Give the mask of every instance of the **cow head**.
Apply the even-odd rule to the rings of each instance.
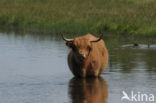
[[[62,36],[63,40],[64,40],[66,41],[66,45],[70,48],[71,48],[76,58],[81,61],[85,60],[89,55],[92,49],[92,43],[94,43],[100,41],[102,37],[102,34],[99,39],[90,41],[89,38],[82,38],[84,37],[80,38],[68,39],[64,38],[63,34]]]

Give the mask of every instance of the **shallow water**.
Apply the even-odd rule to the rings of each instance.
[[[133,47],[132,42],[116,38],[104,37],[109,53],[109,62],[107,68],[100,78],[95,79],[91,78],[87,79],[80,79],[74,78],[69,69],[67,63],[67,56],[69,49],[65,46],[65,42],[58,36],[42,35],[32,35],[28,34],[22,35],[0,33],[0,103],[88,103],[127,103],[128,100],[121,101],[122,93],[124,90],[129,96],[132,91],[137,94],[137,93],[152,94],[155,96],[155,102],[156,100],[156,45],[152,44],[149,49],[146,44],[140,44],[139,47]]]

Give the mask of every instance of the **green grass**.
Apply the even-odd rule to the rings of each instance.
[[[128,35],[151,36],[156,36],[156,0],[0,0],[0,25],[8,27],[15,27],[25,29],[30,29],[36,31],[50,31],[54,33],[89,33],[87,32],[94,33],[103,33]]]

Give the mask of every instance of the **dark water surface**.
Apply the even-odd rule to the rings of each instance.
[[[153,94],[155,97],[155,103],[156,101],[156,45],[152,44],[149,49],[145,42],[138,42],[141,43],[138,48],[132,46],[133,41],[123,38],[115,38],[105,37],[103,38],[105,41],[109,51],[109,63],[105,71],[100,78],[92,79],[94,78],[82,79],[73,78],[73,76],[69,70],[67,63],[67,56],[69,49],[65,46],[65,42],[59,37],[55,35],[54,36],[44,35],[35,35],[26,34],[21,36],[13,34],[0,33],[0,103],[127,103],[128,100],[121,101],[122,93],[124,90],[129,96],[132,91],[135,93]]]

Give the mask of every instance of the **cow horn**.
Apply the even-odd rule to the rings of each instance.
[[[68,39],[64,38],[64,35],[63,34],[61,35],[63,39],[64,40],[68,42],[71,42],[75,40],[73,39]]]
[[[99,38],[96,40],[89,41],[92,42],[97,42],[101,40],[103,35],[102,33]]]

